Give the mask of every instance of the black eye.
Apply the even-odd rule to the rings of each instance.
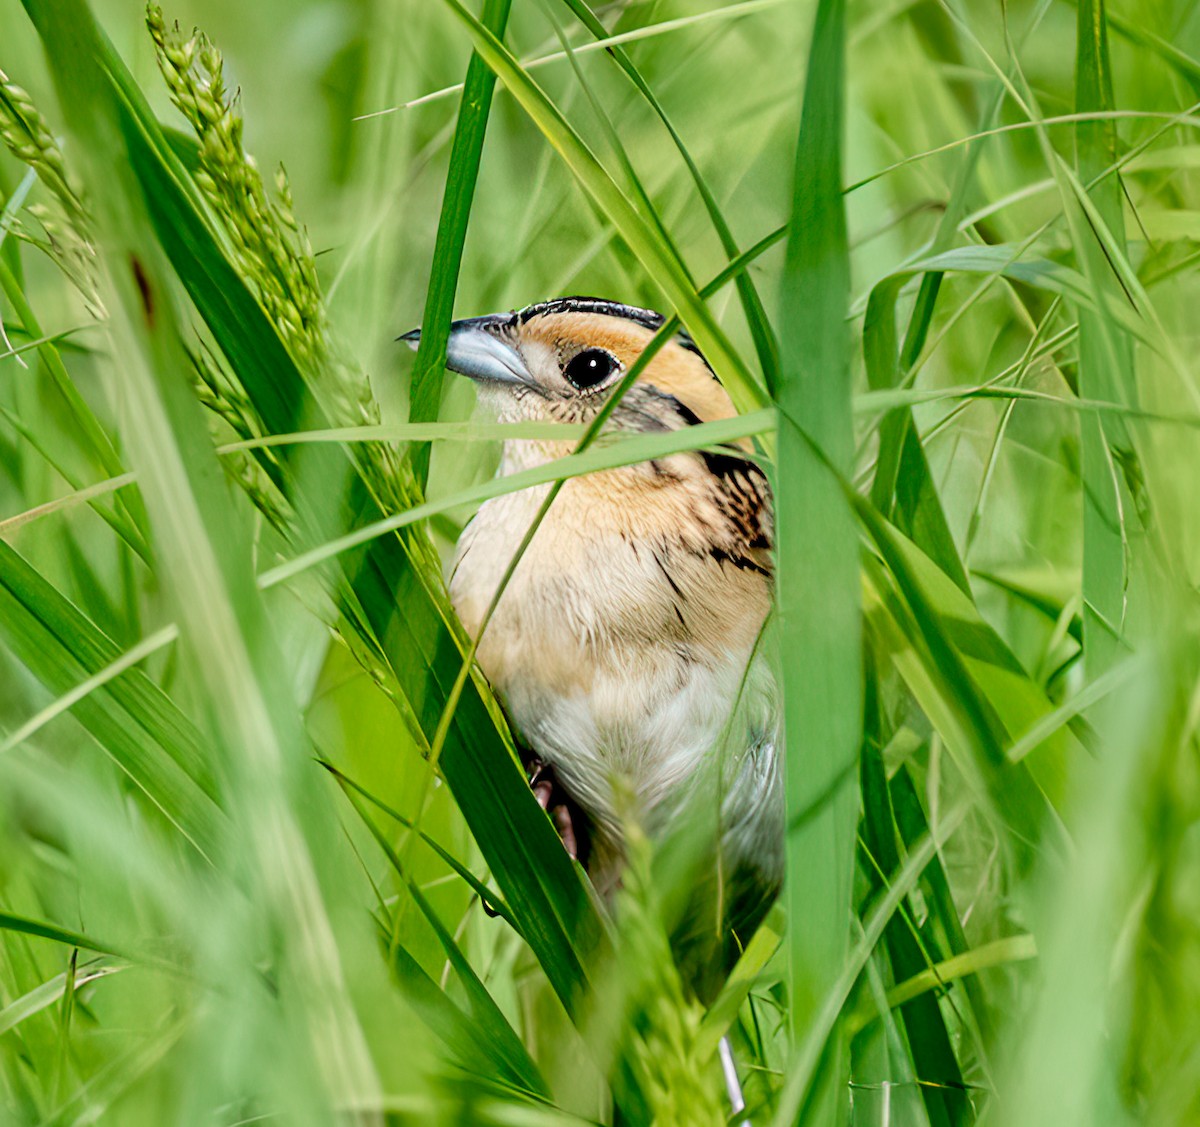
[[[586,390],[597,386],[607,379],[619,367],[616,358],[603,349],[587,349],[573,356],[564,367],[564,376],[577,390]]]

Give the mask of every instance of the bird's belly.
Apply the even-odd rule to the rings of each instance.
[[[509,685],[505,697],[510,713],[527,740],[542,758],[554,764],[568,791],[594,818],[614,825],[626,816],[653,823],[680,797],[703,763],[716,760],[722,753],[722,736],[734,712],[742,672],[733,661],[718,669],[666,659],[663,664],[675,668],[645,669],[636,677],[597,673],[586,690],[563,690],[522,677]]]

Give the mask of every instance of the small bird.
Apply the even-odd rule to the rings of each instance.
[[[619,880],[623,824],[631,817],[651,836],[662,836],[707,804],[716,825],[711,874],[683,929],[707,936],[682,963],[730,965],[779,890],[783,864],[783,821],[775,685],[758,645],[772,601],[772,504],[767,479],[745,448],[725,447],[680,454],[567,480],[526,549],[482,634],[477,659],[531,755],[531,785],[573,856],[580,856],[601,891]],[[512,312],[454,321],[448,340],[447,367],[476,381],[480,405],[504,422],[589,423],[664,322],[660,313],[596,298],[566,296]],[[681,331],[655,355],[612,413],[602,434],[655,433],[735,415],[732,402],[692,340]],[[551,487],[546,485],[501,496],[483,504],[458,541],[450,576],[451,602],[470,636],[476,637],[503,576]],[[574,440],[511,439],[504,442],[500,475],[536,466],[571,453]],[[400,337],[416,348],[420,331]]]

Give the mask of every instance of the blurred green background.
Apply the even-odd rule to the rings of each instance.
[[[450,1123],[725,1122],[714,1032],[729,1028],[753,1123],[1185,1124],[1200,1121],[1200,769],[1197,740],[1200,423],[1196,262],[1200,254],[1200,6],[1181,0],[1087,3],[1112,57],[1098,62],[1079,49],[1075,3],[848,3],[841,179],[845,185],[855,485],[875,516],[861,516],[866,704],[859,778],[862,796],[845,964],[822,969],[831,1029],[822,1065],[803,1056],[809,1028],[791,1029],[778,933],[806,926],[794,904],[778,912],[722,1012],[706,1016],[670,976],[656,896],[633,881],[595,993],[568,1017],[542,949],[487,913],[460,868],[492,887],[481,830],[425,761],[449,680],[422,695],[427,658],[347,628],[345,607],[314,579],[252,593],[250,579],[303,547],[193,455],[182,422],[160,443],[138,409],[132,348],[165,389],[221,338],[125,173],[129,159],[63,99],[53,71],[88,56],[65,24],[44,43],[19,3],[0,4],[0,67],[44,115],[98,228],[101,262],[122,239],[162,248],[173,323],[129,328],[120,288],[99,271],[100,314],[45,248],[72,246],[50,190],[7,150],[0,158],[8,287],[0,352],[0,535],[40,580],[6,557],[0,626],[0,1113],[15,1123],[445,1122]],[[318,269],[329,324],[327,356],[297,363],[311,389],[341,370],[367,375],[380,414],[330,416],[330,427],[406,420],[413,358],[393,338],[422,322],[470,37],[447,3],[179,2],[164,17],[201,28],[220,50],[251,157],[269,185],[281,163]],[[636,0],[597,6],[678,130],[742,250],[801,214],[792,193],[802,97],[816,5],[805,0]],[[453,310],[464,317],[579,292],[672,311],[652,272],[501,82],[487,127]],[[593,40],[568,3],[515,1],[504,41],[623,189],[625,156],[699,286],[729,262],[684,161],[654,111],[604,50],[539,61]],[[216,865],[199,862],[149,789],[115,766],[122,734],[144,706],[158,719],[154,748],[192,748],[232,829],[216,829]],[[451,500],[407,558],[438,614],[437,569],[474,504],[458,496],[495,469],[494,442],[437,440],[427,497]],[[163,472],[163,496],[147,500],[153,554],[143,561],[77,491],[114,474],[89,440],[64,380],[111,443],[118,465]],[[245,562],[243,581],[210,615],[168,528],[173,457],[191,473],[217,556]],[[91,722],[63,695],[110,659],[177,620],[183,636],[138,664],[189,725],[97,686]],[[160,122],[188,134],[158,69],[141,5],[107,0],[91,8]],[[748,266],[776,336],[788,339],[783,240]],[[885,319],[898,313],[896,392],[868,371],[863,336]],[[714,318],[753,369],[753,333],[733,285],[708,302]],[[878,453],[910,405],[916,430],[890,490],[877,486]],[[69,616],[58,623],[64,657],[36,632],[67,600],[114,645],[90,651]],[[258,675],[243,700],[219,689],[240,636]],[[829,1072],[836,1096],[800,1104],[789,1079]],[[472,418],[472,389],[448,381],[439,419]],[[284,754],[274,761],[247,736],[259,705]],[[785,636],[784,662],[821,661],[821,640]],[[340,505],[339,482],[294,471],[312,495]],[[313,757],[324,757],[363,788],[354,805]],[[250,276],[218,214],[213,241]],[[810,483],[776,478],[781,511]],[[437,841],[440,855],[379,802]],[[193,172],[196,145],[173,143]],[[413,501],[400,488],[381,512]]]

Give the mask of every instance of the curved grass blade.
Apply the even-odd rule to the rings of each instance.
[[[389,948],[393,971],[401,985],[406,1000],[430,1031],[434,1033],[464,1066],[477,1074],[501,1081],[507,1071],[506,1065],[498,1060],[493,1047],[483,1035],[476,1017],[463,1011],[402,945]],[[510,1083],[518,1084],[517,1090],[528,1099],[529,1084],[510,1079]],[[387,931],[381,927],[381,939],[384,946],[388,945]]]
[[[983,969],[1036,958],[1038,953],[1033,935],[1023,934],[989,942],[944,960],[907,980],[898,983],[888,991],[888,1002],[892,1005],[902,1005],[926,992],[944,988],[945,984],[954,979],[974,975]]]
[[[64,994],[67,988],[67,974],[59,975],[13,1001],[0,1010],[0,1036],[17,1027],[20,1023],[55,1004]],[[92,982],[127,969],[131,964],[95,960],[78,969],[74,976],[73,988],[77,990]]]
[[[419,836],[476,894],[488,911],[506,920],[520,934],[520,929],[508,906],[461,862],[424,831],[418,829]],[[401,825],[410,830],[417,829],[413,821],[405,817],[350,778],[326,760],[320,758],[321,765],[332,774],[342,788],[353,790]]]
[[[1106,15],[1107,22],[1117,31],[1132,42],[1149,49],[1176,70],[1191,88],[1194,95],[1200,97],[1200,61],[1180,48],[1180,46],[1149,29],[1139,20],[1116,13]],[[1074,0],[1081,9],[1086,5],[1079,0]]]
[[[124,468],[107,434],[71,379],[53,342],[48,339],[37,346],[38,356],[64,400],[87,447],[108,476],[118,476]],[[0,287],[8,298],[30,338],[39,340],[45,336],[18,280],[4,260],[0,257]],[[119,502],[140,540],[131,540],[131,546],[145,557],[145,514],[138,497],[122,497]]]
[[[49,922],[3,912],[0,912],[0,930],[16,932],[22,934],[46,939],[73,947],[132,961],[138,961],[121,947],[111,944],[104,940],[71,930]]]
[[[632,193],[634,202],[650,225],[652,236],[661,242],[671,256],[682,263],[678,249],[632,162],[613,122],[588,81],[564,32],[548,3],[543,0],[543,6],[573,72],[578,86],[583,92],[604,135],[610,151],[620,165],[626,185]],[[690,272],[684,264],[688,279],[692,280]]]
[[[205,757],[204,743],[196,730],[162,692],[139,670],[131,668],[73,704],[73,715],[146,796],[203,856],[211,860],[218,856],[224,818],[215,801],[215,785]],[[0,620],[6,645],[42,684],[55,694],[66,694],[121,659],[120,649],[8,546],[0,542]]]
[[[1062,826],[1055,809],[1064,798],[1066,763],[1081,771],[1088,760],[1070,733],[1051,732],[1040,753],[1019,765],[1008,762],[1007,748],[1053,709],[1040,688],[1029,678],[1003,640],[983,621],[972,603],[920,550],[880,517],[869,503],[860,500],[856,506],[861,520],[894,581],[899,603],[892,596],[875,560],[867,559],[868,590],[887,610],[898,630],[916,644],[893,649],[893,657],[928,716],[953,748],[963,752],[990,794],[995,812],[1010,827],[1012,840],[1025,864],[1049,829],[1051,843],[1061,842]],[[921,678],[911,676],[905,662],[915,661],[925,670]],[[1028,765],[1030,774],[1012,768]]]

